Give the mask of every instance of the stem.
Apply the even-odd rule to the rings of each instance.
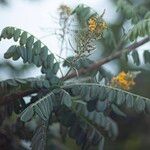
[[[119,57],[124,53],[129,52],[136,49],[137,48],[142,45],[146,43],[150,40],[150,37],[146,37],[146,38],[138,42],[136,42],[123,49],[119,51],[117,51],[113,54],[104,58],[103,59],[98,61],[95,63],[91,65],[86,69],[79,69],[78,74],[79,75],[85,74],[89,72],[93,71],[97,69],[104,64],[113,60]],[[75,77],[76,77],[76,72],[74,72],[65,77],[65,80]]]
[[[148,98],[141,96],[135,94],[121,89],[110,86],[106,85],[102,85],[95,83],[77,83],[73,84],[70,84],[62,86],[62,88],[65,88],[77,85],[81,86],[79,85],[84,85],[93,86],[91,85],[101,86],[102,88],[102,86],[106,88],[112,89],[118,91],[122,91],[127,94],[131,94],[132,96],[144,98],[142,99],[146,100],[150,100]]]

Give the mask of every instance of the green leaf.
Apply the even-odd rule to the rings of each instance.
[[[38,67],[40,67],[42,64],[41,60],[39,55],[34,55],[32,59],[34,60],[32,60],[34,64]]]
[[[107,102],[105,101],[98,101],[96,105],[96,110],[102,112],[104,112],[106,110],[107,106]]]
[[[17,49],[16,45],[14,45],[10,47],[9,48],[5,54],[4,53],[4,58],[7,59],[11,58],[14,54],[16,51],[16,47]]]
[[[43,82],[43,86],[46,88],[50,88],[50,85],[48,80],[44,80]]]
[[[20,51],[18,47],[16,47],[16,50],[12,57],[13,57],[13,60],[18,60],[21,56],[21,55]]]
[[[111,118],[107,117],[107,125],[110,125],[108,126],[109,130],[108,128],[109,137],[112,137],[114,140],[118,135],[118,126],[117,125]]]
[[[116,105],[112,104],[111,107],[115,114],[116,113],[118,115],[125,117],[126,117],[126,114],[119,109]]]
[[[96,109],[97,99],[93,99],[95,100],[89,100],[87,103],[87,110],[90,112],[94,111]]]
[[[72,102],[71,97],[69,93],[65,91],[63,91],[61,102],[61,104],[65,105],[70,108],[71,108],[72,104]]]
[[[47,79],[49,80],[52,79],[53,75],[54,75],[51,69],[45,69]]]
[[[50,113],[53,111],[54,104],[53,103],[54,99],[55,101],[54,95],[49,96],[46,98],[49,100],[45,101],[48,103],[46,104],[50,106],[48,106]]]
[[[16,29],[14,32],[14,34],[13,38],[15,42],[17,42],[20,36],[21,32],[21,30],[20,29]]]
[[[27,50],[24,46],[20,46],[19,48],[18,46],[18,50],[19,50],[24,63],[26,63],[28,60],[28,54]]]
[[[26,33],[25,31],[21,34],[20,39],[19,43],[20,41],[20,45],[22,45],[26,44],[27,38],[27,32]]]
[[[90,12],[90,7],[85,7],[82,11],[81,15],[84,19],[88,20],[91,15]]]
[[[40,57],[43,62],[46,61],[48,54],[48,47],[46,46],[44,46],[41,48]]]
[[[137,39],[138,36],[143,37],[147,35],[149,35],[150,31],[149,32],[150,23],[150,19],[144,19],[140,21],[135,25],[134,26],[129,32],[128,36],[126,37],[128,38],[132,41],[135,41],[133,40]]]
[[[40,102],[39,104],[40,104],[43,109],[44,115],[46,116],[47,120],[48,120],[52,110],[50,104],[49,106],[49,101],[48,103],[49,99],[47,98],[45,98],[45,100]]]
[[[80,93],[81,97],[85,98],[86,96],[87,98],[87,94],[88,95],[90,91],[90,87],[88,86],[81,86],[80,89]],[[89,99],[88,98],[88,100],[89,100]]]
[[[118,105],[122,105],[125,101],[126,98],[124,93],[122,91],[118,91],[117,94],[117,99],[116,104]]]
[[[103,86],[99,87],[99,86],[96,87],[100,90],[98,91],[99,93],[99,100],[105,100],[107,95],[106,90],[107,89]]]
[[[42,88],[43,86],[43,82],[41,80],[36,80],[38,81],[35,81],[37,89],[38,88]]]
[[[42,98],[40,99],[31,106],[33,106],[35,111],[38,115],[39,117],[45,121],[49,121],[48,120],[53,110],[52,95],[54,94],[51,92],[52,93],[48,94]]]
[[[88,119],[92,121],[95,119],[96,121],[96,115],[95,111],[91,111],[93,112],[89,112],[88,115]]]
[[[4,38],[10,39],[15,36],[15,31],[16,31],[14,27],[12,27],[8,26],[10,27],[5,27],[2,31],[0,37],[6,39]]]
[[[136,23],[140,20],[139,15],[140,11],[139,8],[137,12],[137,10],[129,1],[119,0],[118,0],[117,5],[118,9],[117,10],[121,11],[123,14],[127,19],[131,19],[131,22],[134,24],[138,24]]]
[[[100,96],[101,98],[101,95],[99,95],[101,92],[99,86],[97,86],[93,85],[92,87],[91,85],[90,96],[92,98],[96,98],[94,97]]]
[[[30,107],[28,107],[22,112],[21,116],[21,120],[25,122],[29,121],[33,116],[34,114],[33,108],[29,106]]]
[[[85,119],[96,128],[99,129],[99,127],[101,127],[109,133],[111,137],[115,138],[118,134],[118,128],[115,122],[111,119],[103,114],[104,113],[94,111],[90,112],[88,112],[86,106],[81,104],[78,104],[78,107],[76,108],[78,113],[77,114],[83,115],[81,116],[85,118],[83,119]]]
[[[33,44],[33,52],[37,55],[39,55],[41,50],[41,42],[42,41],[38,40]]]
[[[6,27],[6,34],[8,39],[11,39],[13,37],[14,31],[14,27]]]
[[[36,112],[40,118],[46,121],[47,119],[44,113],[42,112],[44,111],[41,107],[41,105],[37,104],[34,106],[35,113]]]
[[[54,60],[54,55],[53,54],[49,54],[47,57],[47,66],[52,69],[53,64]]]
[[[131,94],[127,94],[126,97],[126,105],[128,108],[132,108],[134,104],[133,102],[134,102],[133,98],[134,99],[132,95]]]
[[[134,108],[137,112],[141,112],[145,110],[145,103],[143,99],[139,97],[137,97],[134,103]]]
[[[81,86],[76,85],[72,87],[71,90],[72,94],[75,96],[79,95],[78,96],[80,95],[81,87]]]
[[[114,90],[109,90],[108,93],[108,99],[110,102],[114,102],[116,99],[116,91]]]
[[[32,143],[31,144],[32,150],[45,150],[46,142],[46,125],[45,124],[47,123],[43,124],[37,128],[36,132],[35,132],[33,137],[32,138]]]
[[[31,36],[27,38],[26,43],[26,48],[30,50],[31,50],[34,42],[34,36],[31,35]]]
[[[63,108],[59,116],[60,122],[62,124],[67,127],[68,127],[72,126],[75,122],[77,118],[75,113],[68,109],[64,109],[63,111]]]
[[[55,64],[54,62],[53,69],[53,73],[56,74],[58,72],[59,68],[59,63],[57,61]]]
[[[32,63],[33,59],[34,55],[33,57],[33,50],[28,48],[27,47],[28,58],[27,59],[28,63]]]
[[[5,39],[6,37],[7,39],[7,28],[9,27],[7,27],[3,29],[1,33],[1,37]]]

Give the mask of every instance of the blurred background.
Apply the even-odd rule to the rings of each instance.
[[[48,0],[0,0],[0,31],[7,26],[14,26],[26,30],[40,39],[48,46],[50,50],[56,54],[60,54],[60,39],[56,36],[55,32],[59,27],[58,20],[59,16],[58,9],[61,4],[65,4],[74,9],[77,5],[82,3],[88,5],[94,9],[100,14],[102,14],[105,8],[104,20],[108,23],[114,34],[114,38],[119,41],[119,35],[122,31],[122,25],[126,32],[132,27],[130,22],[123,18],[121,13],[116,11],[117,7],[116,4],[116,0],[78,0],[74,1],[66,0],[58,0],[54,1]],[[105,148],[107,150],[150,150],[150,117],[144,114],[136,114],[133,112],[127,112],[131,115],[125,119],[120,118],[112,114],[112,117],[118,122],[120,133],[118,138],[114,141],[106,141]],[[40,70],[34,67],[36,66],[30,66],[27,64],[24,65],[21,60],[14,62],[10,60],[4,60],[3,55],[6,51],[12,42],[11,40],[8,41],[4,40],[0,42],[0,80],[3,80],[15,77],[19,77],[23,78],[28,77],[35,77],[41,75]],[[150,65],[143,67],[142,63],[139,67],[133,66],[132,60],[127,64],[120,60],[116,60],[111,62],[104,66],[110,72],[115,75],[122,70],[129,70],[127,69],[135,70],[139,69],[142,71],[136,79],[136,85],[131,92],[150,98]],[[99,43],[96,51],[91,57],[92,60],[98,60],[102,57],[107,56],[107,52],[111,51],[111,47],[103,43]],[[142,3],[150,10],[150,4],[149,0],[132,0],[135,5]],[[72,140],[68,139],[68,142],[65,144],[71,146],[71,150],[78,150],[79,148],[75,146]],[[143,50],[150,49],[150,42],[138,48],[140,54]],[[73,53],[67,51],[61,54],[65,58]]]

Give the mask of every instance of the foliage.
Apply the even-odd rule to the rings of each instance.
[[[23,63],[35,64],[38,67],[42,67],[41,70],[42,73],[46,74],[46,78],[49,79],[49,82],[57,84],[59,81],[59,80],[56,76],[56,74],[59,68],[59,64],[58,62],[54,62],[54,55],[52,54],[48,54],[48,50],[47,46],[43,45],[42,47],[42,43],[40,40],[36,40],[34,36],[32,35],[27,35],[30,34],[25,31],[22,31],[19,29],[12,27],[7,27],[3,29],[1,36],[1,38],[5,38],[9,39],[14,38],[12,39],[16,42],[19,41],[19,45],[12,45],[7,51],[4,55],[4,58],[8,59],[12,58],[13,60],[17,60],[21,57],[23,59]]]
[[[50,132],[49,127],[54,123],[58,122],[61,126],[65,127],[65,137],[62,133],[63,137],[67,138],[67,136],[75,140],[76,144],[80,145],[81,149],[85,150],[98,145],[99,150],[102,150],[104,146],[104,142],[106,137],[114,139],[118,136],[118,127],[116,121],[112,119],[110,115],[112,112],[124,119],[127,115],[125,112],[125,108],[140,113],[150,113],[150,99],[131,93],[128,88],[120,89],[122,88],[111,84],[112,75],[110,73],[100,66],[94,65],[97,63],[88,57],[90,52],[93,51],[93,43],[102,39],[104,45],[109,42],[109,46],[117,41],[117,37],[115,37],[109,41],[105,38],[111,34],[110,38],[113,38],[113,32],[106,28],[107,25],[102,17],[105,14],[99,15],[88,6],[80,5],[74,9],[71,15],[75,17],[79,25],[79,29],[74,38],[79,37],[76,41],[77,49],[74,56],[69,57],[63,60],[63,66],[68,68],[69,72],[65,76],[59,77],[57,73],[61,71],[60,64],[47,46],[43,44],[40,40],[26,31],[15,27],[7,27],[3,29],[0,36],[0,40],[7,39],[13,39],[17,44],[10,46],[4,55],[5,60],[11,58],[15,61],[21,58],[24,64],[33,64],[37,67],[41,67],[41,72],[43,76],[36,78],[32,78],[22,79],[18,78],[5,80],[0,82],[0,88],[1,92],[0,95],[2,98],[0,104],[8,106],[9,105],[11,117],[13,110],[16,114],[20,114],[19,119],[24,122],[37,121],[39,124],[32,138],[32,142],[31,146],[33,150],[44,150],[47,146],[48,133]],[[144,37],[150,33],[149,11],[141,8],[139,14],[137,14],[137,8],[132,8],[133,6],[126,1],[120,0],[118,2],[118,10],[123,12],[125,17],[131,20],[134,26],[122,40],[137,40],[138,36]],[[137,66],[140,65],[140,60],[138,52],[132,48],[127,49],[122,47],[122,55],[126,52],[132,51],[131,54],[134,62]],[[146,50],[143,54],[145,64],[150,63],[150,51]],[[74,69],[77,75],[81,77],[70,81],[66,79],[73,71]],[[86,74],[85,70],[92,66],[94,71]],[[30,98],[30,102],[26,103],[23,98],[26,97]],[[144,19],[140,18],[146,10],[147,12]],[[121,82],[120,75],[118,75],[119,79],[115,78],[116,82]],[[91,79],[88,83],[86,79],[89,75]],[[127,76],[124,72],[125,75],[124,82],[131,74]],[[102,61],[107,63],[107,59],[104,58]],[[132,84],[136,75],[130,79],[132,79]],[[80,78],[85,78],[85,80],[81,82]],[[78,73],[83,70],[83,75]],[[11,100],[11,105],[6,103]],[[110,52],[109,58],[112,57]],[[121,49],[117,49],[117,53]],[[101,80],[105,80],[104,84]]]

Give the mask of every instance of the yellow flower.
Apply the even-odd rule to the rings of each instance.
[[[99,18],[93,17],[91,17],[88,22],[88,27],[90,32],[94,32],[95,35],[101,35],[103,31],[104,30],[108,27],[106,23],[107,22],[101,21],[100,23]]]
[[[111,83],[112,86],[121,88],[125,90],[130,90],[133,86],[134,85],[135,85],[134,79],[131,73],[126,73],[123,71],[121,72],[117,75],[117,76],[112,78]]]
[[[88,26],[90,31],[93,32],[95,31],[97,25],[96,20],[93,16],[92,18],[90,18],[88,22],[90,24]]]
[[[121,72],[120,72],[118,76],[121,77],[125,77],[127,74],[123,71]]]

